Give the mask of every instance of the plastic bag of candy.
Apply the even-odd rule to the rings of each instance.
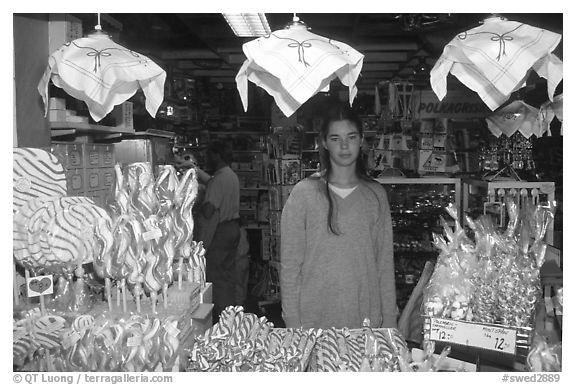
[[[498,274],[498,270],[495,260],[495,243],[493,235],[495,231],[493,220],[487,216],[482,216],[476,222],[467,216],[466,220],[470,228],[474,231],[476,246],[475,250],[478,260],[477,268],[472,275],[472,281],[475,287],[472,300],[473,322],[494,323],[496,319],[497,288],[496,281]]]
[[[528,353],[526,362],[528,370],[535,372],[558,372],[562,371],[562,346],[561,342],[549,345],[544,337],[537,333],[536,333],[533,339],[531,350]]]
[[[553,212],[548,208],[534,205],[530,202],[526,202],[521,210],[513,199],[507,199],[506,204],[511,219],[504,237],[495,237],[500,258],[499,273],[497,279],[497,317],[499,322],[506,325],[520,327],[530,326],[538,301],[541,296],[540,269],[543,263],[547,245],[544,240],[547,228],[553,219]]]
[[[440,252],[436,267],[426,288],[422,305],[422,309],[425,315],[458,320],[472,320],[473,316],[471,302],[474,292],[474,287],[472,279],[473,272],[476,271],[477,262],[472,241],[468,238],[459,223],[455,206],[450,204],[446,210],[455,223],[453,231],[444,218],[440,218],[444,229],[444,235],[433,234],[434,245]]]

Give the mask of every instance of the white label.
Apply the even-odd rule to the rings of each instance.
[[[133,347],[141,345],[142,341],[142,337],[140,336],[132,336],[127,339],[126,346],[131,347]]]
[[[143,224],[147,231],[148,230],[152,230],[155,228],[157,228],[157,223],[158,221],[156,215],[152,215],[143,221]]]
[[[53,275],[46,275],[42,276],[32,277],[27,279],[27,289],[28,297],[37,297],[42,295],[53,294]]]
[[[162,233],[161,229],[157,228],[156,228],[152,230],[144,233],[142,235],[143,240],[146,241],[154,240],[159,238],[162,237]]]
[[[177,336],[180,332],[177,328],[170,323],[166,323],[165,325],[164,323],[164,328],[168,334],[172,337],[177,337]]]
[[[476,347],[499,352],[511,354],[515,354],[516,348],[516,338],[517,330],[498,326],[475,324],[452,320],[431,317],[430,339],[436,341],[452,343],[468,346]]]

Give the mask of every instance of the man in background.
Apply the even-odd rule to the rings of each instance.
[[[198,177],[199,181],[206,184],[205,196],[200,208],[199,224],[201,228],[199,237],[204,243],[206,250],[206,280],[213,283],[213,323],[217,322],[223,309],[236,303],[236,271],[235,261],[240,237],[239,218],[240,191],[238,177],[229,166],[232,160],[232,149],[230,145],[223,142],[215,141],[208,146],[206,154],[206,166],[208,173],[198,170]]]

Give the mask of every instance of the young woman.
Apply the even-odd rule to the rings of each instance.
[[[306,178],[294,187],[283,209],[281,225],[281,266],[280,277],[283,317],[287,327],[312,327],[319,328],[338,327],[360,328],[365,317],[369,319],[373,327],[396,327],[397,315],[393,258],[392,225],[387,196],[383,187],[366,176],[360,148],[362,143],[362,122],[349,107],[339,105],[329,110],[320,132],[322,164],[325,169],[320,176]]]

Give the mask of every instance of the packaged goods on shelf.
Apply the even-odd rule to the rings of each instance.
[[[302,179],[301,163],[300,159],[282,159],[281,164],[281,178],[282,184],[291,185],[295,184]]]

